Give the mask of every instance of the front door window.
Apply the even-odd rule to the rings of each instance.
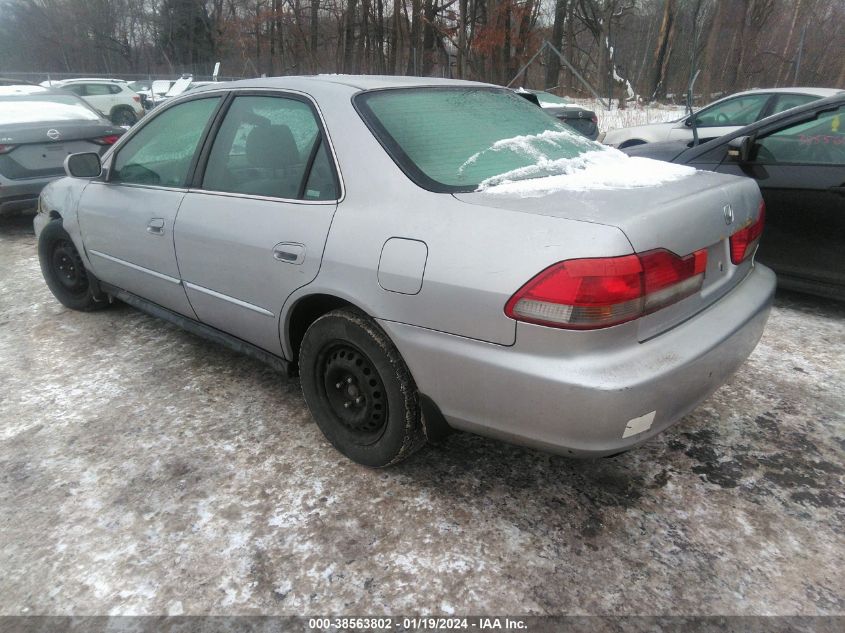
[[[219,96],[194,100],[171,107],[157,116],[134,135],[119,151],[112,168],[110,182],[171,187],[185,187],[191,164],[205,129],[220,100]]]

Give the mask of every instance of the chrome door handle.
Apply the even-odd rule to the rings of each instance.
[[[164,235],[165,220],[161,218],[154,218],[149,221],[146,229],[148,233],[156,235]]]
[[[273,257],[278,261],[298,265],[304,261],[306,250],[304,244],[294,243],[279,243],[273,249]]]

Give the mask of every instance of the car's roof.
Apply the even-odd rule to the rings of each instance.
[[[236,88],[275,88],[301,90],[305,91],[309,88],[336,86],[343,86],[356,90],[371,90],[389,88],[424,87],[429,86],[492,86],[489,84],[460,80],[418,77],[367,75],[324,74],[309,76],[290,76],[261,78],[215,83],[217,87],[229,89]]]
[[[833,96],[842,92],[842,89],[817,87],[785,87],[781,88],[764,88],[756,89],[730,94],[722,98],[732,97],[749,94],[772,93],[799,94],[813,95],[821,97],[826,97]]]
[[[48,83],[54,85],[64,85],[83,82],[88,83],[124,84],[129,82],[124,80],[115,78],[70,78],[72,79],[50,80],[41,83],[43,84]]]

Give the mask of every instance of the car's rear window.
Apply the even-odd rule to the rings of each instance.
[[[46,95],[35,95],[0,97],[0,125],[47,122],[74,121],[96,121],[100,119],[99,115],[81,102],[78,98],[68,95],[44,94]]]
[[[587,140],[528,101],[510,91],[493,88],[451,88],[428,87],[422,88],[381,90],[362,93],[354,100],[364,119],[387,151],[411,179],[426,189],[443,192],[472,191],[485,181],[507,174],[512,179],[554,174],[555,162],[576,157],[588,151],[600,150],[602,146]],[[543,174],[543,166],[550,169]]]

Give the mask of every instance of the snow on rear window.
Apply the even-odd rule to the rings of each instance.
[[[600,151],[591,151],[574,158],[553,160],[542,157],[538,159],[534,165],[492,177],[480,183],[479,190],[492,194],[526,197],[541,197],[557,191],[581,191],[607,189],[627,189],[656,186],[684,178],[695,173],[695,168],[641,157],[630,157],[617,149],[607,148]]]
[[[0,125],[68,121],[96,121],[101,118],[93,111],[71,96],[57,95],[33,95],[25,97],[12,97],[0,99]]]
[[[535,165],[540,157],[551,160],[571,159],[590,151],[602,151],[602,146],[579,135],[570,128],[511,91],[481,88],[424,88],[375,91],[362,94],[358,102],[364,115],[372,125],[376,134],[404,170],[421,185],[438,190],[472,190],[488,179]]]

